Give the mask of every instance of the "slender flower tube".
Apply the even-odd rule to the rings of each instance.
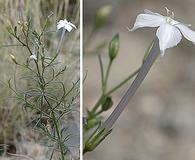
[[[130,100],[133,96],[139,87],[146,76],[152,65],[158,56],[159,54],[159,49],[158,40],[157,37],[154,41],[153,45],[149,53],[140,70],[135,79],[131,85],[128,89],[124,96],[123,96],[121,100],[114,110],[108,118],[102,125],[101,128],[106,130],[108,131],[113,128],[112,127],[113,125],[119,117],[122,112],[125,108]]]
[[[176,46],[181,40],[182,39],[182,35],[188,40],[194,43],[195,45],[195,32],[189,28],[190,24],[188,25],[182,23],[178,21],[174,20],[174,12],[171,12],[168,8],[164,8],[167,10],[167,16],[164,16],[158,13],[155,13],[148,10],[144,10],[144,13],[138,15],[135,22],[134,27],[131,29],[127,28],[130,30],[128,31],[133,31],[139,28],[146,27],[160,27],[157,29],[156,36],[157,36],[159,40],[159,44],[161,52],[161,55],[164,55],[166,49]]]

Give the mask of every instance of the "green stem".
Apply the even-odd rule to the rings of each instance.
[[[109,95],[121,87],[136,75],[137,75],[141,67],[140,67],[130,75],[120,83],[117,85],[112,89],[105,94],[108,95]]]
[[[55,114],[53,109],[48,100],[46,96],[44,94],[44,98],[48,105],[51,111],[52,115],[52,117],[54,124],[57,134],[58,140],[58,144],[60,148],[61,156],[62,160],[65,160],[64,156],[64,152],[62,142],[62,138],[60,134],[59,127]]]
[[[103,92],[101,96],[95,105],[91,112],[92,117],[94,116],[97,110],[101,104],[103,100],[106,96],[108,96],[114,92],[121,87],[131,79],[138,74],[142,66],[141,66],[125,79],[117,85],[112,89],[106,92],[107,82],[110,69],[112,63],[110,60],[110,62],[107,69],[105,81],[102,82],[102,86],[103,84],[102,88]],[[143,59],[143,63],[144,63],[153,46],[154,42],[154,39],[153,41],[148,48],[145,54]]]
[[[101,95],[101,96],[96,103],[93,108],[91,112],[91,115],[94,115],[97,110],[105,97],[108,96],[115,91],[121,87],[136,75],[139,71],[141,67],[140,67],[135,71],[133,73],[120,83],[114,87],[114,88],[107,92]]]
[[[104,70],[102,61],[101,54],[98,54],[98,58],[100,67],[101,77],[101,83],[102,89],[103,91],[104,83]]]
[[[101,104],[103,100],[104,96],[105,95],[101,95],[101,96],[96,103],[93,108],[91,112],[89,113],[92,115],[94,115],[96,111]]]
[[[96,116],[97,116],[103,112],[105,111],[103,110],[98,111],[95,115]]]
[[[61,155],[61,159],[64,160],[65,160],[64,153],[64,149],[63,145],[62,136],[60,132],[60,125],[58,121],[57,122],[57,118],[55,115],[54,108],[53,110],[52,106],[46,96],[45,92],[46,82],[45,84],[44,73],[46,67],[48,67],[44,65],[43,60],[42,61],[42,68],[40,64],[39,66],[38,60],[34,60],[34,61],[36,68],[37,71],[34,72],[32,69],[27,66],[26,67],[32,71],[32,72],[36,74],[39,80],[39,86],[41,90],[42,94],[41,101],[41,109],[37,108],[37,110],[40,110],[40,121],[44,113],[45,116],[46,115],[48,114],[42,110],[43,105],[44,101],[45,100],[48,105],[49,109],[50,109],[51,117],[54,123],[54,125],[57,135],[57,142],[60,149]],[[11,34],[25,47],[26,47],[30,55],[34,55],[33,54],[29,45],[29,25],[26,34],[24,30],[23,29],[23,33],[25,37],[25,42],[21,41],[19,37],[16,35]],[[63,37],[65,33],[65,30],[63,30],[63,31],[60,42],[58,47],[57,52],[58,54],[62,41]],[[54,61],[57,56],[57,54],[52,61],[51,63]],[[25,67],[25,66],[20,64],[20,66]],[[39,38],[43,35],[41,33],[41,35]],[[50,115],[49,116],[50,118]]]
[[[45,82],[43,76],[40,71],[38,63],[36,60],[34,60],[38,74],[39,79],[40,83],[40,86],[43,93],[43,96],[49,107],[51,111],[52,115],[52,120],[53,118],[55,128],[57,133],[58,139],[58,144],[60,148],[61,154],[61,156],[62,160],[66,160],[64,158],[64,152],[62,142],[62,138],[60,134],[58,123],[56,118],[55,115],[54,111],[52,107],[47,99],[47,98],[44,93],[45,89]],[[28,41],[28,36],[25,35],[26,39],[26,46],[31,55],[33,54],[29,46]],[[41,69],[43,70],[42,73],[44,72],[44,67]],[[41,111],[41,115],[39,116],[42,116],[42,108]],[[62,42],[62,39],[61,40]]]
[[[101,125],[102,129],[110,130],[123,111],[127,105],[128,103],[142,83],[150,69],[157,58],[159,54],[159,50],[158,39],[156,38],[152,47],[140,70],[136,77],[118,104],[115,108],[114,110],[104,123]]]
[[[103,94],[106,92],[107,86],[108,77],[109,75],[112,63],[112,61],[109,61],[108,67],[106,73],[104,83],[103,90]]]
[[[26,44],[19,39],[20,38],[16,36],[15,38],[22,44],[24,45],[22,46],[25,46],[29,52],[31,56],[32,54],[33,56],[33,54],[29,46],[28,39],[28,31],[26,35],[24,31],[23,30],[24,37],[25,35],[25,40]],[[36,60],[34,60],[39,77],[41,86],[43,82],[41,76],[38,64]]]

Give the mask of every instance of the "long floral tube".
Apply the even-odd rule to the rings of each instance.
[[[102,125],[101,128],[106,130],[110,130],[113,126],[116,121],[119,117],[122,112],[125,108],[130,100],[133,96],[139,87],[149,71],[152,65],[158,56],[160,52],[159,48],[158,39],[157,37],[156,37],[153,44],[152,48],[141,68],[138,74],[130,86],[127,91],[118,104],[114,110],[108,118]]]
[[[60,49],[63,39],[63,38],[65,34],[66,30],[67,29],[63,28],[62,33],[60,38],[60,42],[59,40],[58,45],[56,50],[56,54],[59,54]]]

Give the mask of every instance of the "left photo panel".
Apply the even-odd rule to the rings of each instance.
[[[4,0],[0,0],[0,160],[7,160],[76,160],[80,159],[80,93],[80,0]]]

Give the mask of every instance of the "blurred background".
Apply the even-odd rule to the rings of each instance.
[[[29,159],[44,160],[48,160],[52,150],[47,145],[48,139],[38,131],[34,129],[31,123],[36,115],[32,111],[24,112],[22,105],[15,97],[15,94],[11,91],[7,85],[9,79],[16,80],[17,88],[20,89],[27,90],[28,86],[25,79],[21,79],[20,77],[26,75],[26,71],[15,65],[12,61],[9,55],[13,54],[16,58],[18,62],[25,63],[28,56],[26,49],[20,46],[8,46],[11,45],[18,45],[18,41],[11,37],[7,30],[8,26],[17,26],[18,22],[25,21],[30,17],[32,22],[33,27],[36,31],[40,32],[47,16],[52,15],[49,20],[48,30],[50,34],[44,37],[46,42],[47,54],[51,55],[56,49],[58,42],[56,27],[58,21],[65,18],[69,21],[76,25],[78,29],[65,36],[61,48],[60,57],[58,60],[62,65],[66,65],[68,69],[63,76],[62,80],[65,84],[65,86],[69,88],[72,84],[71,82],[77,80],[80,74],[79,66],[80,40],[79,20],[80,14],[79,10],[80,6],[79,0],[0,0],[0,160],[8,160],[12,159],[17,160]],[[64,125],[71,126],[76,123],[76,128],[79,129],[79,99],[76,99],[71,107],[73,111],[64,119]],[[76,134],[74,129],[70,129],[68,134],[72,134],[72,136],[76,142],[73,142],[70,152],[67,158],[68,159],[78,158],[79,154],[79,134],[78,136],[79,130]],[[5,148],[7,148],[7,152],[5,152]]]
[[[195,46],[190,42],[183,38],[182,42],[176,47],[167,50],[165,56],[158,58],[141,86],[115,125],[113,131],[94,152],[86,154],[84,159],[89,160],[107,160],[109,159],[116,160],[194,160],[195,158],[195,66]],[[132,27],[135,21],[137,14],[141,13],[146,9],[166,15],[166,11],[164,7],[167,7],[175,13],[175,19],[187,24],[192,24],[192,29],[195,29],[194,8],[195,4],[194,0],[130,0],[84,0],[84,38],[86,39],[94,22],[94,17],[99,7],[106,5],[111,5],[113,9],[105,24],[90,41],[90,46],[95,46],[105,40],[110,41],[113,36],[118,32],[120,35],[120,49],[119,54],[113,65],[109,81],[109,87],[113,86],[125,78],[136,69],[140,66],[142,59],[147,48],[155,35],[156,29],[146,28],[137,30],[133,32],[127,32],[126,26]],[[100,72],[97,55],[93,53],[84,52],[84,74],[87,73],[87,77],[84,84],[84,108],[91,108],[100,96]],[[131,82],[129,82],[113,95],[115,107]],[[104,64],[108,63],[108,49],[107,48],[101,52]],[[103,116],[108,117],[111,111],[109,111]],[[89,48],[88,44],[85,44],[84,49],[86,46]]]

